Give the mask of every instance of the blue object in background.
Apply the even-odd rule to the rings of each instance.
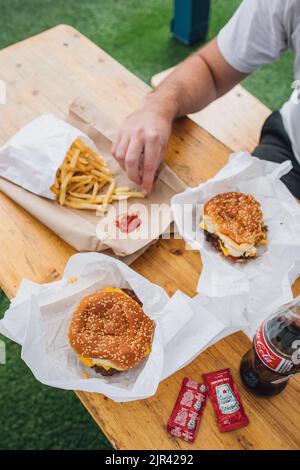
[[[190,45],[202,40],[206,37],[208,31],[210,4],[210,0],[174,0],[174,16],[171,25],[172,35],[181,42],[187,45]]]

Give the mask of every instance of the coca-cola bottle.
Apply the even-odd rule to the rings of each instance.
[[[291,303],[279,308],[276,313],[272,315],[263,322],[254,337],[252,349],[247,352],[242,359],[240,367],[240,372],[242,380],[246,387],[255,394],[265,396],[270,396],[278,394],[286,387],[289,378],[300,372],[300,295]]]

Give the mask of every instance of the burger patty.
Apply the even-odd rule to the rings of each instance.
[[[213,234],[205,230],[204,229],[205,236],[207,241],[211,243],[217,251],[221,252],[224,255],[220,246],[219,240],[222,243],[221,239],[215,234]],[[232,256],[230,255],[226,257],[229,258],[233,261],[235,261],[244,262],[244,261],[249,259],[245,254],[241,255],[243,256],[237,257]]]
[[[135,293],[132,289],[122,288],[122,291],[134,300],[142,307],[143,307],[143,305],[139,298],[137,297]]]
[[[98,365],[94,365],[92,368],[95,372],[100,374],[103,376],[111,376],[119,374],[122,371],[117,370],[113,368],[108,369],[108,370]]]
[[[209,232],[205,230],[204,230],[206,241],[210,242],[215,248],[216,249],[222,253],[222,251],[219,242],[220,238],[216,235]]]

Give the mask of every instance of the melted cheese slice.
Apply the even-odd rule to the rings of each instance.
[[[94,358],[89,358],[81,356],[80,355],[79,360],[86,366],[91,368],[96,365],[97,366],[104,368],[106,370],[110,370],[108,369],[113,368],[120,371],[125,370],[117,366],[112,362],[106,359]],[[150,345],[149,345],[146,350],[144,355],[145,357],[149,355],[151,351],[151,349]]]
[[[224,255],[226,256],[230,255],[229,250],[226,249],[222,243],[221,240],[218,240],[220,247]]]
[[[118,370],[122,370],[123,369],[119,369],[109,361],[103,360],[105,359],[101,359],[87,358],[82,356],[78,359],[85,365],[91,368],[96,365],[102,367],[106,370],[108,370],[113,367],[114,368]]]
[[[107,287],[100,290],[103,292],[115,292],[122,293],[126,295],[124,291],[122,289],[118,288],[111,287]]]

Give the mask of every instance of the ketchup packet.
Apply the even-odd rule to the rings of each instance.
[[[225,432],[249,425],[249,420],[245,413],[236,385],[233,380],[231,373],[229,369],[224,369],[219,371],[214,372],[203,375],[204,381],[207,387],[210,398],[211,398],[216,415],[216,421],[221,432]]]
[[[205,385],[196,382],[188,378],[184,378],[182,384],[178,397],[167,425],[167,431],[174,436],[181,438],[188,442],[193,443],[195,439],[206,403],[207,397],[207,390]]]

